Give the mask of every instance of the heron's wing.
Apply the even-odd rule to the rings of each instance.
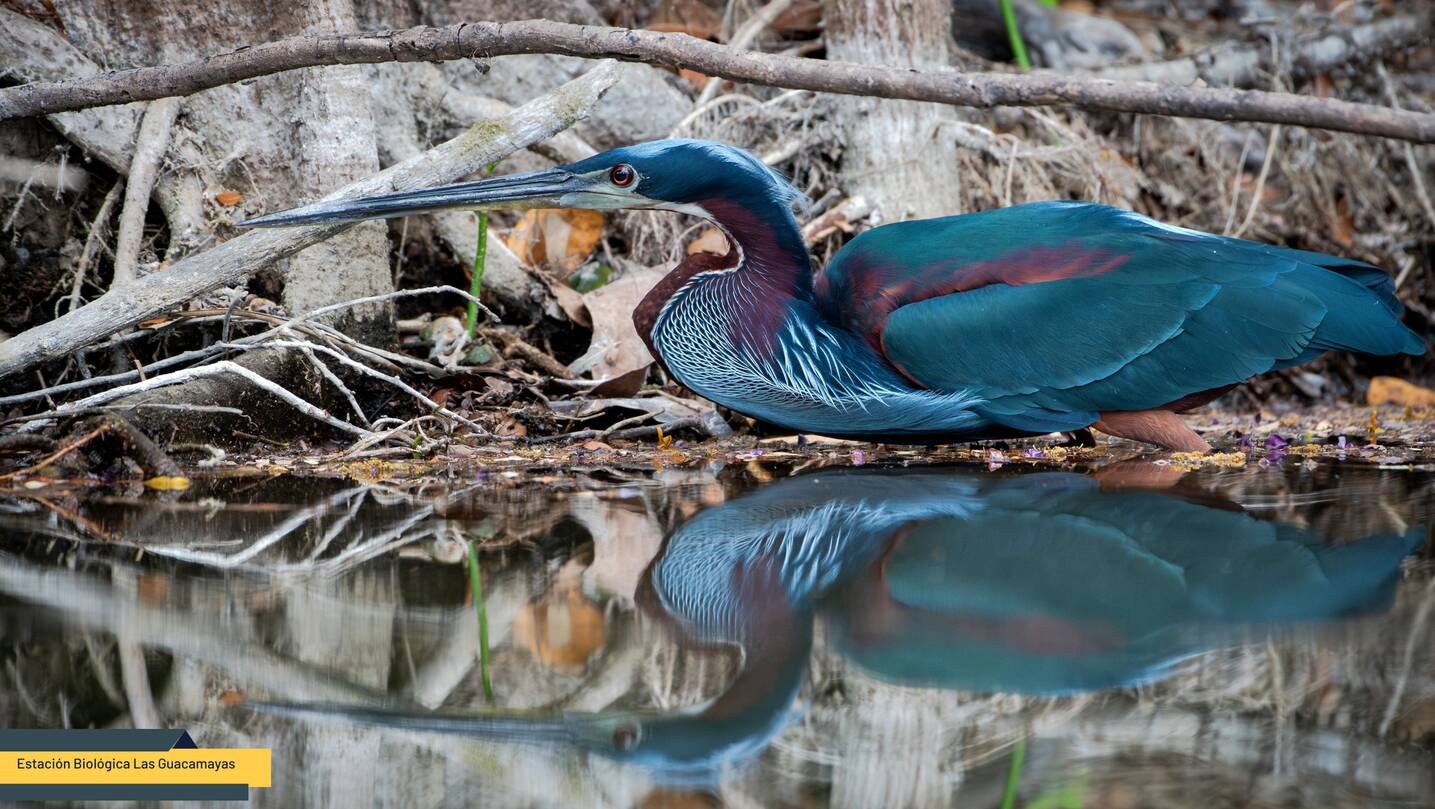
[[[987,401],[980,410],[998,423],[1027,431],[1069,429],[1094,422],[1098,411],[1133,411],[1158,407],[1277,368],[1305,362],[1328,350],[1355,350],[1373,354],[1422,353],[1424,344],[1399,322],[1391,281],[1380,269],[1359,262],[1168,227],[1133,213],[1088,203],[1054,202],[1025,205],[979,214],[896,224],[868,231],[841,252],[815,286],[823,314],[860,333],[911,379],[939,391],[967,390]]]

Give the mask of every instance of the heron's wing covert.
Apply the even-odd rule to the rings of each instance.
[[[1390,278],[1377,268],[1359,262],[1165,226],[1134,213],[1087,203],[1049,201],[965,216],[894,224],[863,233],[837,256],[815,285],[823,314],[859,332],[912,380],[940,391],[967,390],[987,400],[980,410],[998,423],[1029,430],[1069,429],[1091,423],[1098,411],[1133,411],[1158,407],[1277,368],[1305,362],[1328,350],[1355,350],[1373,354],[1422,353],[1424,344],[1401,324]]]

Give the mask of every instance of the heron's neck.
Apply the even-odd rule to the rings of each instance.
[[[775,293],[810,301],[813,297],[811,260],[795,218],[787,206],[765,198],[757,200],[738,200],[726,198],[712,198],[699,201],[697,205],[722,229],[736,249],[737,257],[736,270],[761,281]]]

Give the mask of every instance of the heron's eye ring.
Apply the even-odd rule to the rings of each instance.
[[[630,165],[624,164],[619,164],[612,167],[609,172],[609,179],[616,186],[621,188],[631,186],[637,178],[637,173]]]
[[[620,752],[629,752],[638,744],[640,733],[637,727],[631,724],[624,724],[615,729],[612,736],[612,743],[615,749]]]

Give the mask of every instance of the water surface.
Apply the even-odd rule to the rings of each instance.
[[[0,725],[122,727],[152,710],[163,724],[187,727],[202,746],[273,746],[275,787],[253,793],[260,806],[505,806],[1423,806],[1435,803],[1435,571],[1428,540],[1435,500],[1433,472],[1325,462],[1195,472],[1131,461],[1079,472],[966,466],[795,470],[773,463],[642,472],[601,469],[383,485],[290,477],[202,479],[186,493],[89,492],[0,502]],[[477,547],[480,594],[465,559]],[[484,610],[488,653],[483,654],[476,599]]]

